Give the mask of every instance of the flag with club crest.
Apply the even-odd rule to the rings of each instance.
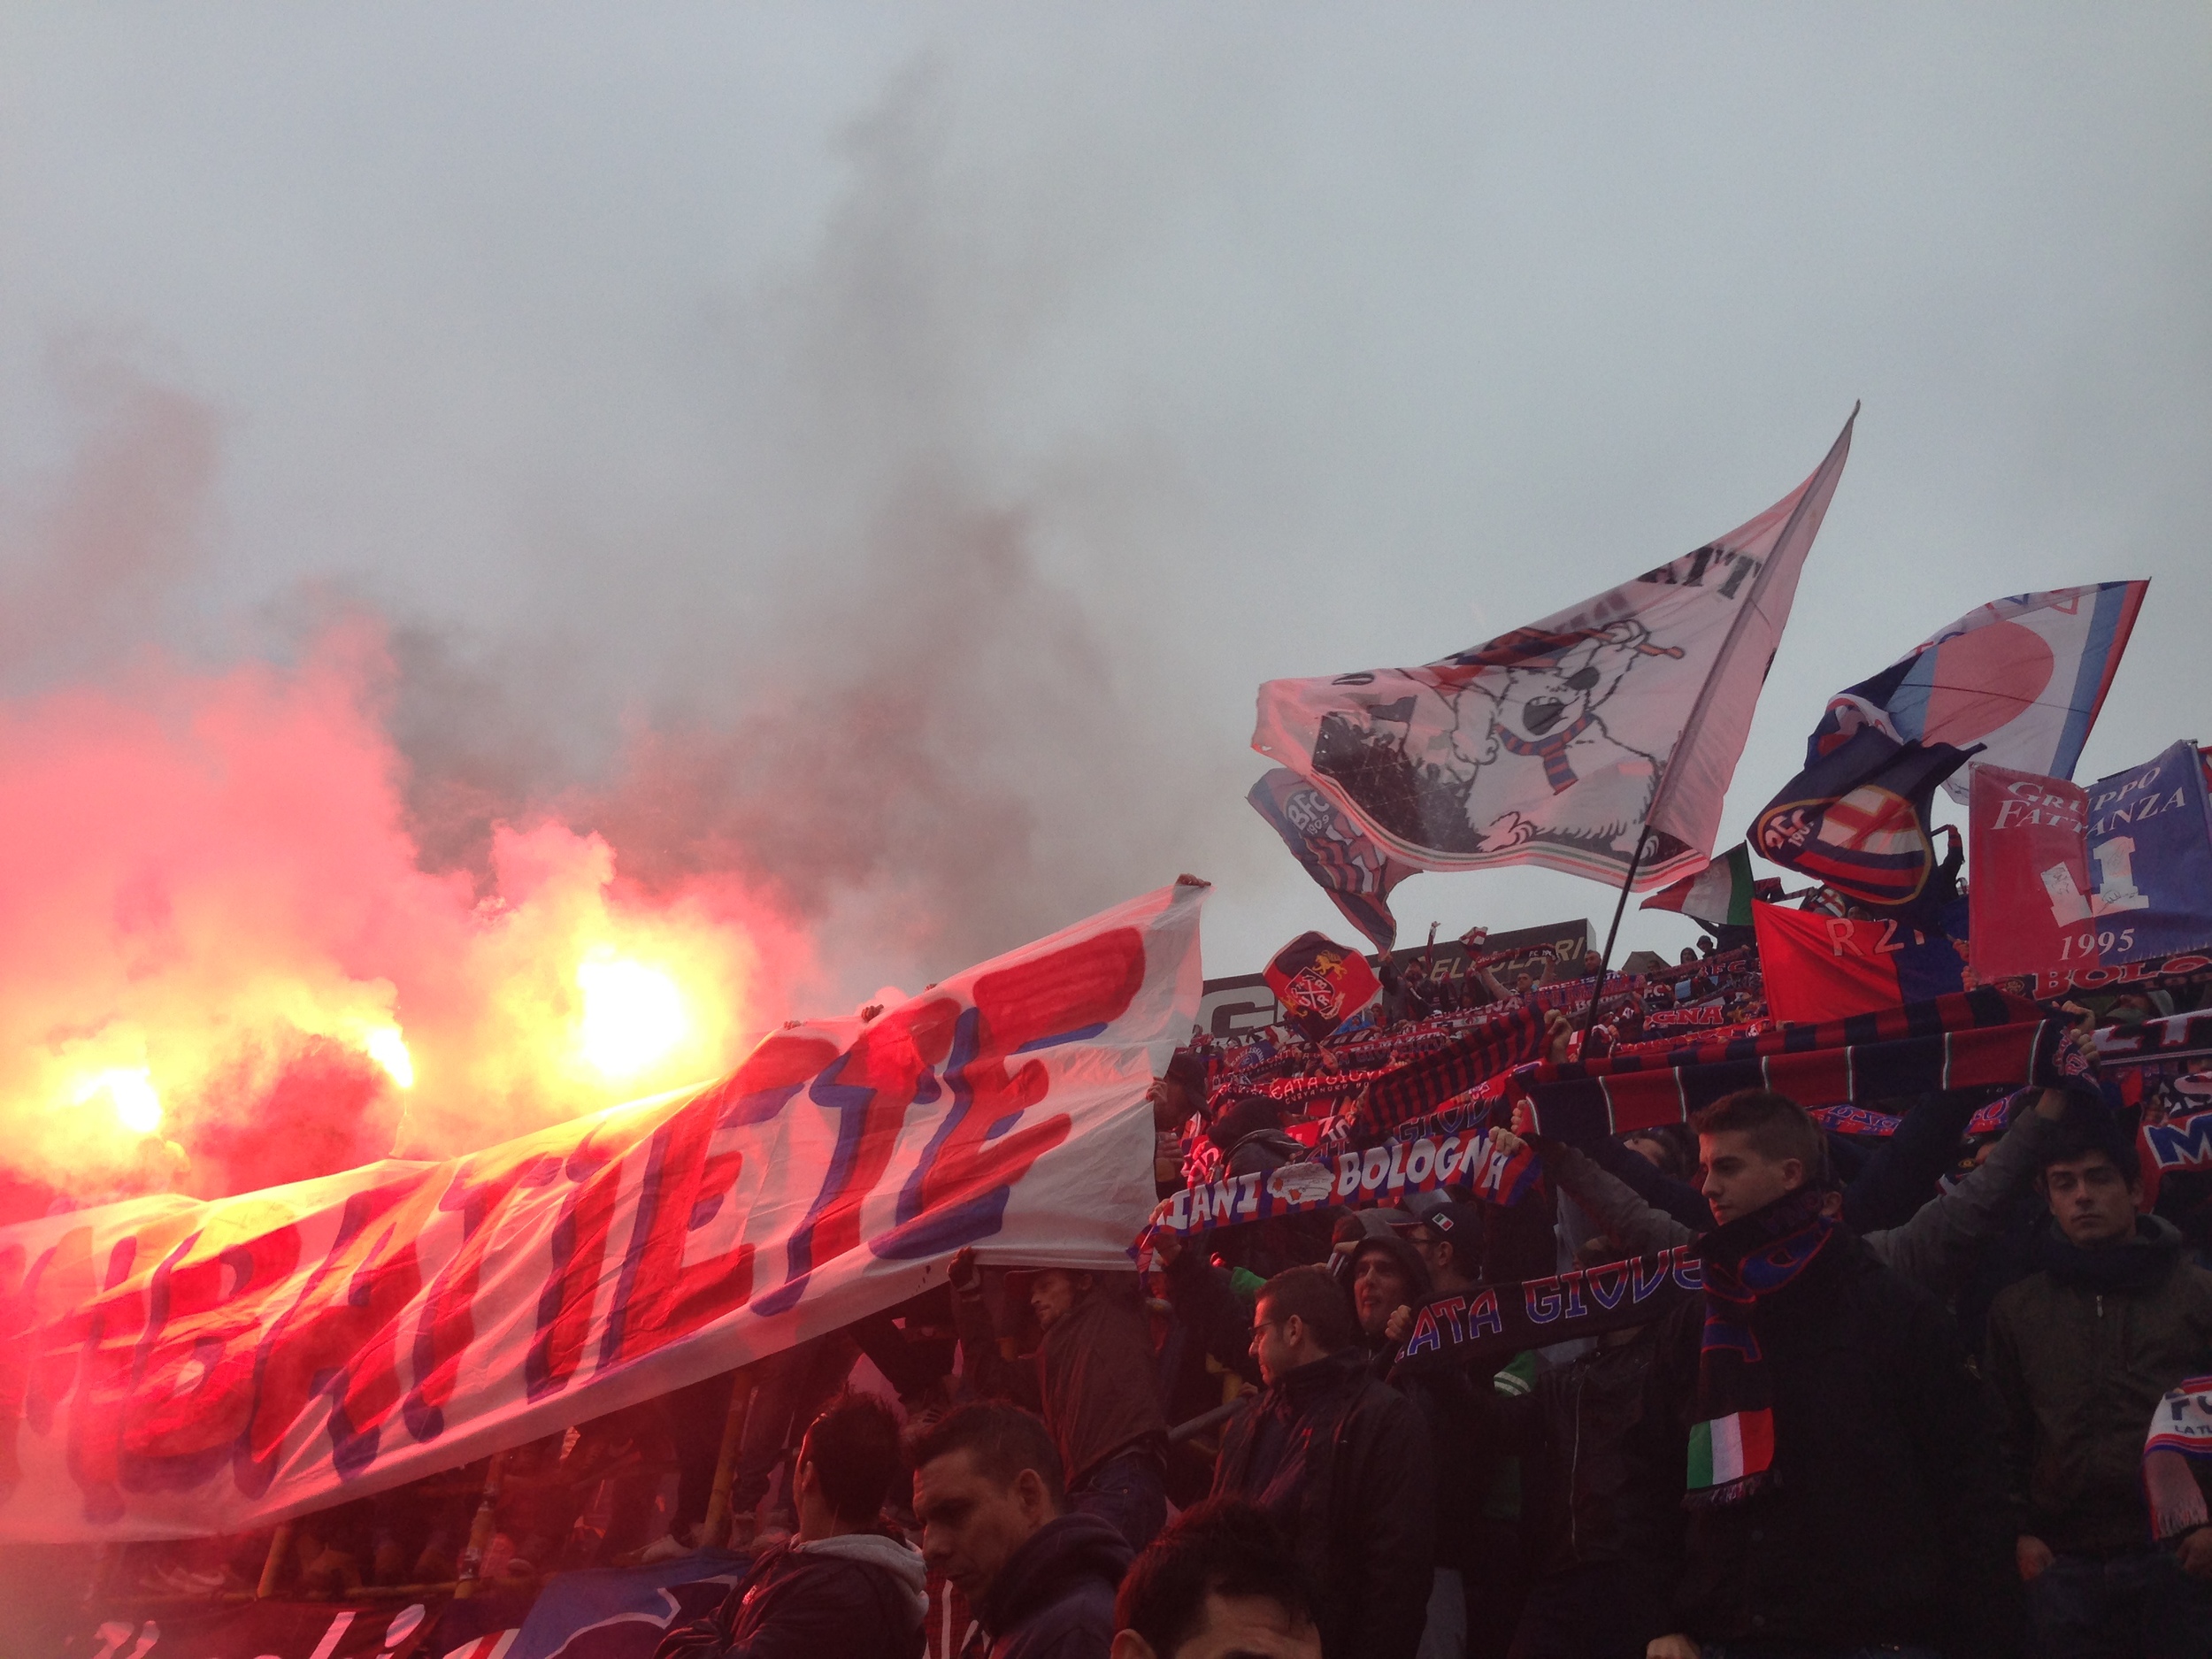
[[[1260,688],[1254,747],[1317,787],[1387,855],[1417,869],[1461,871],[1529,863],[1618,885],[1633,865],[1640,891],[1664,886],[1704,865],[1716,839],[1725,794],[1809,552],[1848,454],[1850,422],[1807,482],[1748,523],[1684,557],[1556,614],[1427,665],[1268,682]]]
[[[1387,902],[1393,888],[1417,869],[1391,856],[1352,821],[1338,805],[1295,772],[1279,766],[1260,778],[1247,799],[1278,833],[1296,859],[1348,919],[1382,952],[1394,947],[1397,924]]]
[[[1763,857],[1807,876],[1862,904],[1897,910],[1922,901],[1936,866],[1928,821],[1933,789],[1968,759],[1964,752],[1947,744],[1899,741],[1867,726],[1824,754],[1818,752],[1816,733],[1806,767],[1755,818],[1750,842]]]
[[[1267,964],[1263,975],[1285,1011],[1285,1018],[1318,1042],[1374,1001],[1382,988],[1374,971],[1362,955],[1311,931],[1287,943]]]

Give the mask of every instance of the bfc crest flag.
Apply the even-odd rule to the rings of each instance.
[[[1392,857],[1317,788],[1292,771],[1280,767],[1271,770],[1256,783],[1247,798],[1350,923],[1383,951],[1390,950],[1395,943],[1396,922],[1388,904],[1389,894],[1417,868]]]
[[[2186,741],[2175,743],[2152,760],[2090,785],[1976,764],[1969,818],[1974,877],[1969,891],[1974,970],[1985,980],[2030,973],[2070,975],[2166,957],[2212,945],[2212,808],[2200,754]]]
[[[1198,923],[1205,884],[1183,880],[936,985],[875,1017],[796,1025],[771,1035],[720,1081],[603,1111],[444,1163],[392,1162],[226,1200],[148,1197],[0,1228],[0,1541],[127,1540],[239,1532],[375,1493],[729,1370],[850,1323],[941,1282],[945,1259],[964,1245],[1003,1263],[1116,1267],[1154,1202],[1149,1087],[1194,1024],[1202,993]]]
[[[1706,864],[1717,831],[1724,796],[1809,552],[1848,454],[1850,423],[1806,483],[1755,518],[1692,553],[1553,616],[1427,665],[1270,682],[1260,688],[1254,747],[1319,788],[1390,857],[1423,870],[1469,870],[1527,863],[1618,884],[1634,864],[1640,891],[1663,886]],[[1635,864],[1647,828],[1654,841]]]
[[[1317,1043],[1373,1002],[1380,992],[1380,982],[1363,956],[1310,931],[1297,937],[1276,954],[1263,974],[1289,1021]]]
[[[1868,726],[1901,742],[1943,743],[1973,750],[1980,763],[2070,779],[2114,676],[2149,583],[2136,580],[2004,597],[1975,609],[1880,673],[1833,697],[1813,741],[1818,754],[1838,747]],[[1969,801],[1969,780],[1955,774],[1944,787],[1959,804]]]
[[[1785,1023],[1807,1024],[1928,1000],[1963,989],[1964,962],[1953,941],[1939,933],[1913,928],[1897,919],[1853,920],[1762,903],[1753,906],[1765,991],[1772,1015]]]
[[[1934,787],[1966,760],[1964,752],[1944,743],[1901,742],[1870,726],[1822,755],[1816,733],[1808,764],[1755,818],[1750,840],[1763,857],[1813,879],[1861,904],[1901,908],[1922,899],[1936,863],[1927,822]]]

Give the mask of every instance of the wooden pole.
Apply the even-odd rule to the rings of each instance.
[[[454,1600],[472,1599],[476,1592],[482,1561],[495,1532],[497,1502],[501,1489],[506,1453],[503,1449],[490,1457],[481,1496],[472,1520],[454,1591]]]
[[[701,1546],[716,1548],[726,1548],[731,1520],[730,1503],[734,1466],[742,1440],[742,1432],[754,1388],[754,1379],[750,1367],[741,1368],[732,1373],[731,1395],[721,1437],[708,1509],[702,1527]]]
[[[278,1523],[273,1531],[256,1592],[256,1599],[268,1599],[274,1595],[281,1581],[284,1563],[292,1546],[295,1523],[288,1518]]]

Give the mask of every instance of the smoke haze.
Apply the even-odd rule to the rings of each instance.
[[[1790,773],[1824,698],[1995,594],[2148,574],[2153,595],[2081,772],[2098,776],[2187,734],[2208,695],[2205,447],[2211,437],[2212,23],[2200,8],[1714,11],[1690,16],[829,8],[603,12],[397,7],[368,18],[124,8],[13,11],[0,43],[0,781],[25,811],[4,841],[0,1094],[42,1101],[140,1033],[224,1026],[182,1056],[171,1113],[251,1122],[308,1079],[361,1123],[439,1149],[637,1091],[535,1053],[580,1016],[560,954],[616,943],[688,964],[720,1010],[687,1058],[718,1066],[749,1031],[949,972],[1187,870],[1210,877],[1209,972],[1249,971],[1294,933],[1342,925],[1249,809],[1251,691],[1262,680],[1434,659],[1694,547],[1791,488],[1863,397],[1858,438],[1739,770],[1732,826]],[[1607,915],[1602,889],[1535,872],[1414,879],[1396,897],[1404,934]],[[359,1044],[379,1019],[404,1031],[421,1079],[403,1102]],[[1631,916],[1627,942],[1678,948],[1684,922]]]

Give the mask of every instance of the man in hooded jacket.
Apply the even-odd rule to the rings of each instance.
[[[2200,1394],[2212,1370],[2212,1277],[2185,1260],[2179,1233],[2162,1218],[2136,1213],[2139,1166],[2133,1148],[2098,1108],[2075,1107],[2037,1177],[2053,1218],[2039,1244],[2041,1269],[1998,1295],[1988,1321],[1988,1375],[1998,1401],[1998,1428],[2021,1577],[2028,1582],[2033,1649],[2038,1655],[2144,1654],[2169,1659],[2212,1655],[2212,1527],[2207,1525],[2205,1464],[2183,1456],[2162,1471],[2147,1459],[2146,1440],[2175,1389]]]
[[[920,1553],[880,1527],[880,1509],[901,1470],[898,1423],[886,1405],[870,1395],[848,1394],[836,1400],[810,1425],[795,1462],[794,1497],[798,1529],[790,1542],[762,1552],[721,1607],[707,1617],[668,1633],[656,1651],[656,1659],[824,1659],[832,1655],[883,1655],[885,1659],[917,1659],[924,1653],[925,1566]]]
[[[1030,1412],[1001,1403],[962,1406],[911,1440],[907,1456],[914,1470],[914,1511],[922,1526],[924,1558],[964,1595],[976,1621],[958,1651],[962,1659],[1105,1659],[1114,1634],[1116,1591],[1133,1555],[1116,1527],[1094,1515],[1070,1510],[1057,1449],[1042,1423]]]

